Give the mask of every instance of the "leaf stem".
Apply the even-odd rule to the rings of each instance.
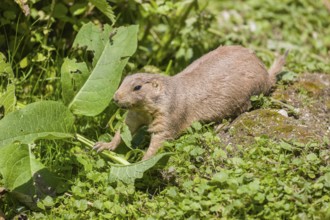
[[[114,161],[120,164],[125,165],[129,165],[130,163],[128,161],[121,157],[117,155],[113,152],[109,151],[110,152],[103,152],[99,153]],[[91,148],[94,146],[95,142],[92,141],[88,139],[77,133],[76,136],[77,140],[83,143]]]

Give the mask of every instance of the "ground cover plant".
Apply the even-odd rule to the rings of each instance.
[[[278,2],[269,0],[227,1],[165,1],[161,0],[149,1],[96,0],[84,1],[21,1],[5,0],[0,5],[0,214],[0,218],[67,219],[248,219],[330,219],[330,159],[330,87],[330,5],[329,1],[289,0]],[[220,125],[195,123],[177,140],[167,143],[155,157],[145,162],[139,162],[148,143],[148,134],[143,130],[133,137],[123,123],[125,111],[118,109],[110,100],[124,75],[129,73],[143,71],[173,75],[183,69],[195,59],[219,45],[227,45],[240,44],[255,50],[260,58],[269,66],[277,54],[290,49],[286,67],[271,97],[253,97],[254,110],[235,119],[225,121]],[[95,140],[110,140],[116,129],[122,129],[122,137],[125,142],[116,153],[107,152],[99,154],[90,149]]]

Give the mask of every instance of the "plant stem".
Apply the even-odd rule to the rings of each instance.
[[[185,22],[189,14],[194,6],[198,5],[197,1],[192,1],[186,8],[186,9],[181,17],[178,18],[178,22],[175,24],[173,26],[169,31],[162,39],[161,43],[161,47],[166,49],[169,48],[170,44],[175,37],[185,24]],[[164,57],[163,50],[159,50],[157,54],[156,53],[157,60],[161,60],[165,58]]]
[[[297,115],[295,116],[299,115],[299,112],[292,106],[282,102],[271,97],[270,98],[270,99],[272,103],[286,108],[290,111],[295,115]]]
[[[101,152],[102,155],[107,157],[108,158],[120,164],[125,165],[129,165],[130,163],[128,161],[121,157],[117,155],[113,152],[109,151],[110,152]],[[92,141],[86,138],[79,134],[76,134],[76,136],[77,140],[83,143],[91,148],[94,146],[95,142]]]

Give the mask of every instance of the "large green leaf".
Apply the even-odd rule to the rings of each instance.
[[[61,68],[62,75],[61,73],[62,94],[62,97],[65,104],[68,105],[71,101],[75,95],[84,84],[87,79],[88,79],[89,73],[86,63],[80,62],[79,63],[74,59],[65,58]]]
[[[95,67],[102,54],[109,42],[110,34],[111,36],[112,27],[108,25],[104,25],[103,29],[100,29],[100,27],[95,25],[91,23],[88,23],[83,26],[82,27],[78,33],[73,43],[73,48],[84,48],[88,51],[91,51],[93,54],[93,67]]]
[[[96,6],[100,11],[108,17],[111,21],[113,24],[115,21],[115,16],[113,11],[107,0],[89,0],[92,4]]]
[[[9,189],[10,193],[13,195],[21,202],[32,208],[35,207],[37,200],[44,197],[46,195],[54,195],[56,186],[58,182],[56,178],[37,160],[35,158],[31,151],[31,146],[15,143],[17,144],[11,144],[0,148],[0,172],[3,178],[5,188]]]
[[[5,114],[7,114],[13,111],[14,111],[16,102],[15,90],[15,86],[12,84],[11,84],[7,86],[7,91],[5,93],[1,94],[0,95],[0,107],[3,106]]]
[[[92,70],[88,78],[83,84],[80,82],[76,83],[74,80],[78,77],[71,77],[67,75],[74,74],[85,73],[85,66],[81,63],[77,63],[74,61],[70,61],[64,62],[62,69],[62,74],[63,96],[66,100],[70,98],[72,99],[69,105],[70,110],[74,113],[89,116],[95,116],[102,112],[109,104],[115,91],[120,83],[122,72],[130,56],[135,52],[137,45],[137,34],[138,26],[121,27],[112,31],[110,35],[111,29],[107,24],[102,31],[90,22],[82,27],[78,34],[74,43],[74,47],[86,48],[86,50],[93,52]],[[72,98],[72,91],[74,91],[74,95]],[[81,79],[85,77],[80,77]]]
[[[163,154],[158,154],[155,156],[147,160],[128,165],[121,165],[113,164],[111,167],[109,179],[110,182],[114,182],[118,180],[128,184],[134,184],[135,180],[143,177],[144,172],[150,169],[163,159],[163,160],[167,161],[170,155],[174,154],[172,153],[161,153]]]
[[[33,103],[20,110],[11,113],[5,116],[0,122],[0,148],[13,142],[18,141],[22,143],[30,143],[37,139],[46,138],[48,139],[65,138],[73,137],[72,131],[73,127],[74,118],[73,116],[66,106],[59,102],[51,101],[41,101],[39,102]]]

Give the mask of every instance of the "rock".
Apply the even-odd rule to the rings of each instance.
[[[308,126],[309,128],[313,130],[321,136],[325,136],[330,137],[330,131],[327,129],[330,125],[330,74],[302,74],[298,79],[293,85],[287,86],[279,86],[273,94],[272,96],[276,99],[279,99],[299,109],[299,114],[298,123]],[[287,99],[282,99],[284,97]]]
[[[286,117],[288,117],[288,112],[285,110],[283,109],[281,109],[277,111],[278,113]]]
[[[297,81],[290,85],[278,85],[271,97],[285,103],[300,111],[297,118],[288,117],[288,112],[284,109],[277,110],[275,109],[260,109],[245,113],[236,118],[231,124],[220,129],[219,134],[220,138],[224,144],[241,145],[250,144],[254,142],[255,137],[266,136],[274,140],[298,141],[302,143],[315,142],[323,143],[323,137],[330,137],[330,74],[304,74],[298,77]]]
[[[234,145],[241,144],[248,144],[253,143],[255,137],[266,136],[269,138],[276,140],[285,140],[289,141],[294,140],[302,143],[306,143],[312,141],[321,141],[321,137],[307,126],[298,124],[294,118],[284,116],[279,113],[275,110],[262,109],[258,109],[250,112],[247,112],[238,117],[230,126],[229,130],[226,132],[219,132],[222,141],[226,144],[230,143]]]

